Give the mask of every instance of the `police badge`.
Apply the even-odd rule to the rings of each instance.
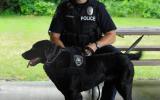
[[[74,55],[73,58],[74,56],[74,61],[77,67],[78,65],[78,67],[81,66],[83,63],[83,57],[80,55]]]
[[[87,8],[87,13],[88,15],[92,15],[93,13],[93,8],[94,7],[90,6]]]

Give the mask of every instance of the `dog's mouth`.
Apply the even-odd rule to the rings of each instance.
[[[27,67],[28,68],[30,66],[34,66],[38,64],[39,62],[40,64],[41,58],[37,57],[38,58],[34,58],[30,60],[29,61]]]

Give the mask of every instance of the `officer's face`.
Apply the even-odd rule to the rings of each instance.
[[[77,4],[82,4],[87,2],[87,0],[70,0],[73,2]]]

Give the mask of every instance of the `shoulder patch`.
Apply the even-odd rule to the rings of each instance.
[[[78,67],[82,65],[84,61],[83,62],[83,57],[80,55],[74,55],[74,61],[76,65],[77,67],[78,65]]]

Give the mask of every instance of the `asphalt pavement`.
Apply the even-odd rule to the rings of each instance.
[[[47,81],[27,82],[17,82],[0,81],[0,100],[64,100],[64,99],[63,95],[59,92],[51,81]],[[133,100],[160,100],[160,81],[139,81],[134,83],[133,92]],[[90,100],[86,98],[90,97],[88,96],[88,92],[83,92],[83,100]],[[118,93],[115,100],[122,100]]]

